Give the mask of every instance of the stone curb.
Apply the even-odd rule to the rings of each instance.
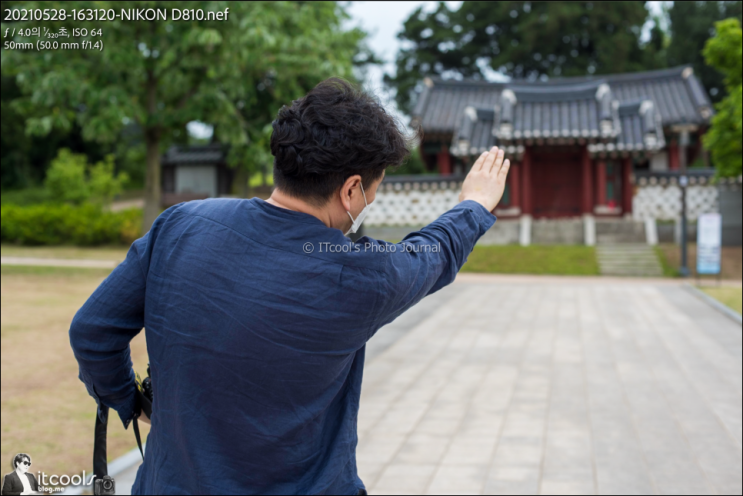
[[[740,325],[743,325],[743,318],[741,315],[695,287],[686,282],[683,286],[690,292],[717,310],[736,322]]]

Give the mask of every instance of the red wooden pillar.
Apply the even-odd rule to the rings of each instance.
[[[521,166],[517,163],[513,163],[510,168],[509,172],[510,190],[510,207],[521,207],[521,180],[520,182]]]
[[[440,175],[450,175],[452,172],[451,161],[451,157],[448,148],[443,145],[441,151],[437,155],[437,162]]]
[[[606,197],[606,164],[604,160],[598,160],[596,167],[596,189],[597,195],[596,204],[600,206],[604,206],[607,202]]]
[[[590,156],[587,147],[584,147],[582,157],[582,213],[587,214],[593,213],[593,191],[592,184],[593,182]]]
[[[522,190],[522,214],[532,214],[532,206],[531,191],[532,187],[531,180],[531,159],[530,148],[526,147],[524,151],[522,162],[521,180]]]
[[[679,170],[680,166],[679,148],[677,140],[672,139],[668,146],[669,170]]]
[[[622,165],[622,210],[624,215],[632,212],[633,187],[631,183],[632,165],[632,161],[630,157],[624,157]]]

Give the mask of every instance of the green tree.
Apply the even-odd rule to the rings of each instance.
[[[45,186],[49,193],[49,197],[55,202],[68,203],[78,205],[88,202],[94,203],[100,206],[108,206],[116,195],[120,193],[128,179],[128,175],[124,172],[116,174],[114,170],[114,156],[110,154],[93,166],[88,166],[88,160],[85,154],[75,154],[66,148],[62,148],[55,159],[51,163],[45,179]]]
[[[215,139],[230,146],[230,162],[255,171],[266,158],[263,141],[267,125],[280,106],[302,95],[320,81],[332,75],[353,79],[352,67],[372,60],[363,40],[365,35],[360,29],[342,30],[341,24],[348,16],[336,2],[148,2],[145,7],[167,11],[167,20],[147,21],[124,20],[76,22],[73,27],[88,29],[87,37],[63,38],[57,41],[102,43],[102,50],[5,51],[2,58],[3,74],[13,74],[26,97],[17,102],[19,107],[43,112],[26,120],[29,131],[43,136],[55,127],[70,128],[75,121],[81,125],[84,139],[110,143],[120,138],[123,128],[136,129],[144,140],[146,168],[143,230],[147,231],[160,211],[160,155],[169,144],[186,139],[186,124],[195,119],[215,126]],[[97,9],[143,9],[143,2],[27,2],[25,8]],[[172,13],[175,8],[213,13],[230,11],[227,20],[173,20]],[[52,32],[71,27],[69,20],[43,23]],[[2,24],[3,30],[14,25]],[[18,37],[14,41],[29,41]]]
[[[90,196],[90,189],[86,179],[87,159],[85,155],[72,153],[69,149],[64,148],[59,150],[58,156],[52,161],[47,173],[45,180],[45,187],[49,191],[51,199],[57,202],[64,202],[78,205],[87,201]]]
[[[19,109],[16,103],[21,94],[14,78],[3,74],[2,79],[0,106],[1,129],[0,138],[0,180],[3,191],[34,187],[42,183],[50,163],[55,157],[58,149],[67,148],[78,153],[83,153],[93,160],[100,160],[105,156],[107,145],[83,140],[80,126],[76,123],[68,130],[57,128],[44,136],[31,136],[26,133],[26,118],[31,116],[23,108]]]
[[[109,154],[101,161],[89,168],[89,187],[92,201],[102,205],[109,206],[115,196],[121,193],[128,180],[128,176],[124,171],[116,175],[114,171],[115,167],[113,154]]]
[[[441,1],[435,11],[426,14],[421,6],[405,21],[403,30],[397,36],[409,46],[399,51],[396,62],[397,69],[395,77],[385,75],[385,82],[396,88],[398,107],[409,113],[412,92],[424,75],[459,76],[484,80],[484,70],[488,68],[512,77],[535,79],[542,77],[570,76],[627,72],[646,69],[655,58],[651,53],[659,43],[640,44],[640,34],[648,14],[642,2],[475,2],[465,1],[457,11],[451,10]]]
[[[740,175],[742,167],[743,117],[742,113],[743,101],[742,86],[743,58],[743,37],[740,20],[733,18],[715,23],[716,35],[707,41],[703,54],[708,64],[724,74],[724,82],[728,95],[716,105],[717,113],[712,119],[712,126],[703,139],[704,146],[710,151],[719,177],[736,177]]]
[[[724,99],[725,93],[722,73],[709,69],[705,62],[705,58],[702,52],[708,39],[714,35],[714,27],[716,22],[730,17],[741,19],[741,1],[726,1],[688,2],[676,1],[669,10],[670,30],[670,41],[667,51],[667,62],[669,66],[676,66],[686,64],[691,64],[714,103]]]

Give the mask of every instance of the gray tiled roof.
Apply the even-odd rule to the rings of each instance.
[[[612,97],[610,87],[603,81],[592,81],[566,85],[553,85],[549,89],[530,85],[511,85],[501,92],[501,101],[497,107],[493,132],[496,137],[502,140],[508,140],[526,138],[573,137],[614,138],[619,132],[619,124],[616,109],[611,107]],[[509,91],[513,98],[509,117],[505,106],[509,105]],[[605,93],[606,103],[598,98]]]
[[[476,155],[496,145],[504,148],[506,152],[518,158],[524,150],[524,143],[531,139],[546,139],[550,142],[562,143],[566,144],[580,140],[588,143],[589,153],[614,152],[657,151],[665,146],[661,118],[655,110],[652,100],[638,100],[619,104],[616,100],[612,102],[610,133],[602,135],[598,133],[588,137],[573,132],[576,128],[573,123],[588,122],[592,119],[580,118],[582,112],[593,107],[582,98],[572,101],[566,100],[562,102],[529,102],[530,105],[540,105],[545,111],[552,110],[553,105],[558,105],[559,112],[552,111],[550,115],[559,115],[561,126],[564,121],[571,132],[546,135],[542,133],[538,136],[527,136],[522,139],[504,139],[497,131],[499,126],[498,117],[500,109],[476,108],[472,106],[466,106],[459,124],[454,133],[451,150],[455,156]],[[525,119],[516,106],[513,118],[515,129],[525,128],[522,124],[515,124]]]
[[[500,90],[503,85],[484,82],[472,82],[468,81],[454,82],[437,80],[432,87],[426,86],[420,96],[413,112],[413,117],[421,122],[426,133],[444,132],[448,134],[452,132],[466,105],[473,105],[484,108],[493,108],[500,96]]]
[[[202,165],[217,164],[223,162],[225,158],[225,147],[217,143],[205,145],[194,145],[185,147],[179,146],[171,146],[163,156],[161,161],[162,165]]]
[[[599,128],[598,124],[594,121],[596,100],[585,99],[574,108],[558,102],[560,92],[578,92],[582,87],[587,92],[604,82],[610,87],[612,95],[619,103],[651,99],[665,126],[684,123],[695,124],[706,124],[713,113],[710,101],[689,65],[664,70],[592,77],[560,78],[544,82],[513,81],[508,83],[493,83],[478,81],[461,81],[427,78],[425,86],[412,113],[414,121],[421,124],[425,133],[452,133],[458,125],[465,107],[469,105],[479,108],[495,108],[501,100],[501,94],[506,88],[523,97],[531,97],[532,101],[514,109],[517,122],[528,127],[529,118],[533,130],[550,122],[550,128],[559,128],[562,134],[563,122],[581,122],[580,131],[586,123],[590,132]]]
[[[664,139],[660,118],[647,106],[653,103],[649,100],[639,100],[634,102],[626,102],[621,105],[618,110],[622,133],[617,137],[617,146],[628,150],[635,149],[643,149],[662,148]],[[659,142],[654,145],[647,143],[647,139],[650,134]],[[645,112],[652,112],[652,115],[646,117]]]

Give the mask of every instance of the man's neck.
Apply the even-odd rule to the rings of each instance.
[[[315,207],[301,200],[286,194],[275,188],[267,202],[277,207],[304,213],[311,215],[317,218],[328,227],[333,227],[331,221],[331,217],[329,213],[326,209]]]

